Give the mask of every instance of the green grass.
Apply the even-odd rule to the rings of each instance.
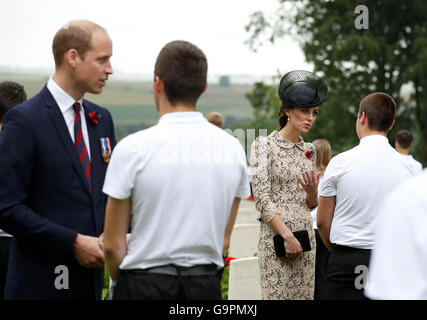
[[[229,275],[229,271],[230,267],[228,266],[227,265],[224,269],[224,270],[221,281],[221,290],[222,300],[228,300],[228,293]]]
[[[108,293],[109,295],[109,290],[110,278],[106,267],[104,267],[104,287],[102,291],[102,300],[109,300]]]

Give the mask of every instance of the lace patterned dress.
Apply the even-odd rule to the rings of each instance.
[[[258,256],[262,295],[263,300],[309,300],[314,298],[315,254],[316,246],[312,220],[309,209],[306,203],[306,195],[298,180],[304,170],[315,170],[315,159],[314,146],[310,143],[305,143],[301,137],[297,144],[288,141],[281,137],[278,132],[274,131],[267,137],[257,138],[252,146],[251,155],[251,164],[252,168],[251,179],[255,204],[260,213],[261,220],[258,247]],[[282,219],[286,225],[292,232],[304,229],[308,231],[312,250],[304,253],[299,258],[287,259],[283,257],[277,258],[274,249],[273,236],[278,233],[267,223],[279,212]],[[313,153],[311,160],[306,155],[307,150]]]

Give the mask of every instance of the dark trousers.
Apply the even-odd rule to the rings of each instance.
[[[185,276],[181,275],[171,275],[154,273],[150,273],[143,270],[134,269],[132,270],[120,270],[120,274],[116,285],[114,289],[113,300],[221,300],[221,291],[220,284],[222,271],[218,271],[210,275]]]
[[[329,256],[327,268],[326,291],[327,299],[332,300],[367,300],[363,293],[363,284],[366,284],[367,270],[369,263],[371,254],[371,250],[354,248],[335,245]]]
[[[326,278],[327,266],[329,254],[328,250],[321,239],[319,233],[317,229],[314,229],[315,233],[316,241],[316,247],[315,270],[315,281],[314,300],[326,300]]]
[[[13,238],[11,237],[0,237],[0,300],[4,300],[4,295],[6,280],[7,270],[11,245]]]

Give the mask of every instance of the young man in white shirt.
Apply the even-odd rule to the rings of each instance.
[[[396,106],[393,98],[384,93],[374,93],[367,96],[361,101],[356,122],[356,130],[361,143],[352,149],[342,153],[331,159],[326,170],[322,181],[319,187],[319,200],[317,224],[321,238],[331,252],[328,262],[327,273],[326,295],[328,299],[364,299],[363,290],[364,281],[369,264],[370,254],[375,245],[374,230],[374,223],[379,211],[384,204],[383,199],[397,186],[412,176],[407,162],[390,145],[387,138],[387,134],[394,124]]]
[[[207,60],[202,51],[190,43],[183,41],[172,41],[161,50],[155,65],[155,78],[153,87],[155,102],[160,115],[158,124],[148,129],[140,131],[125,138],[117,146],[110,161],[103,190],[109,197],[107,202],[104,247],[107,267],[111,277],[117,284],[114,290],[113,299],[191,299],[221,299],[220,284],[222,270],[224,265],[222,255],[228,245],[240,200],[250,195],[246,158],[244,151],[238,140],[219,128],[209,123],[201,113],[196,111],[196,102],[207,87]],[[131,235],[127,246],[126,239],[131,213],[132,217]]]
[[[420,175],[416,176],[395,189],[385,202],[385,206],[381,210],[377,220],[375,232],[376,245],[372,253],[365,293],[370,299],[393,300],[427,300],[427,274],[426,270],[427,262],[427,198],[425,194],[427,187],[427,170]]]
[[[412,146],[413,137],[411,133],[407,130],[401,130],[396,134],[395,145],[396,150],[409,162],[411,168],[414,175],[417,175],[422,173],[422,164],[418,161],[414,159],[412,155],[409,155],[409,151]]]

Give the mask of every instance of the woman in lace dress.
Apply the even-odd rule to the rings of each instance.
[[[252,146],[251,158],[252,172],[252,184],[256,206],[260,213],[260,228],[258,248],[258,256],[262,294],[263,299],[293,300],[298,299],[314,299],[315,262],[316,242],[310,210],[317,206],[317,188],[319,177],[315,172],[315,151],[312,143],[305,143],[299,134],[308,132],[315,121],[319,106],[327,97],[327,88],[325,83],[315,75],[306,71],[291,71],[282,78],[279,89],[279,96],[283,103],[279,115],[280,131],[274,131],[269,136],[257,138]],[[291,232],[308,230],[311,247],[311,251],[302,252],[301,245]],[[277,233],[283,237],[286,251],[286,257],[277,257],[274,248],[273,238]]]

